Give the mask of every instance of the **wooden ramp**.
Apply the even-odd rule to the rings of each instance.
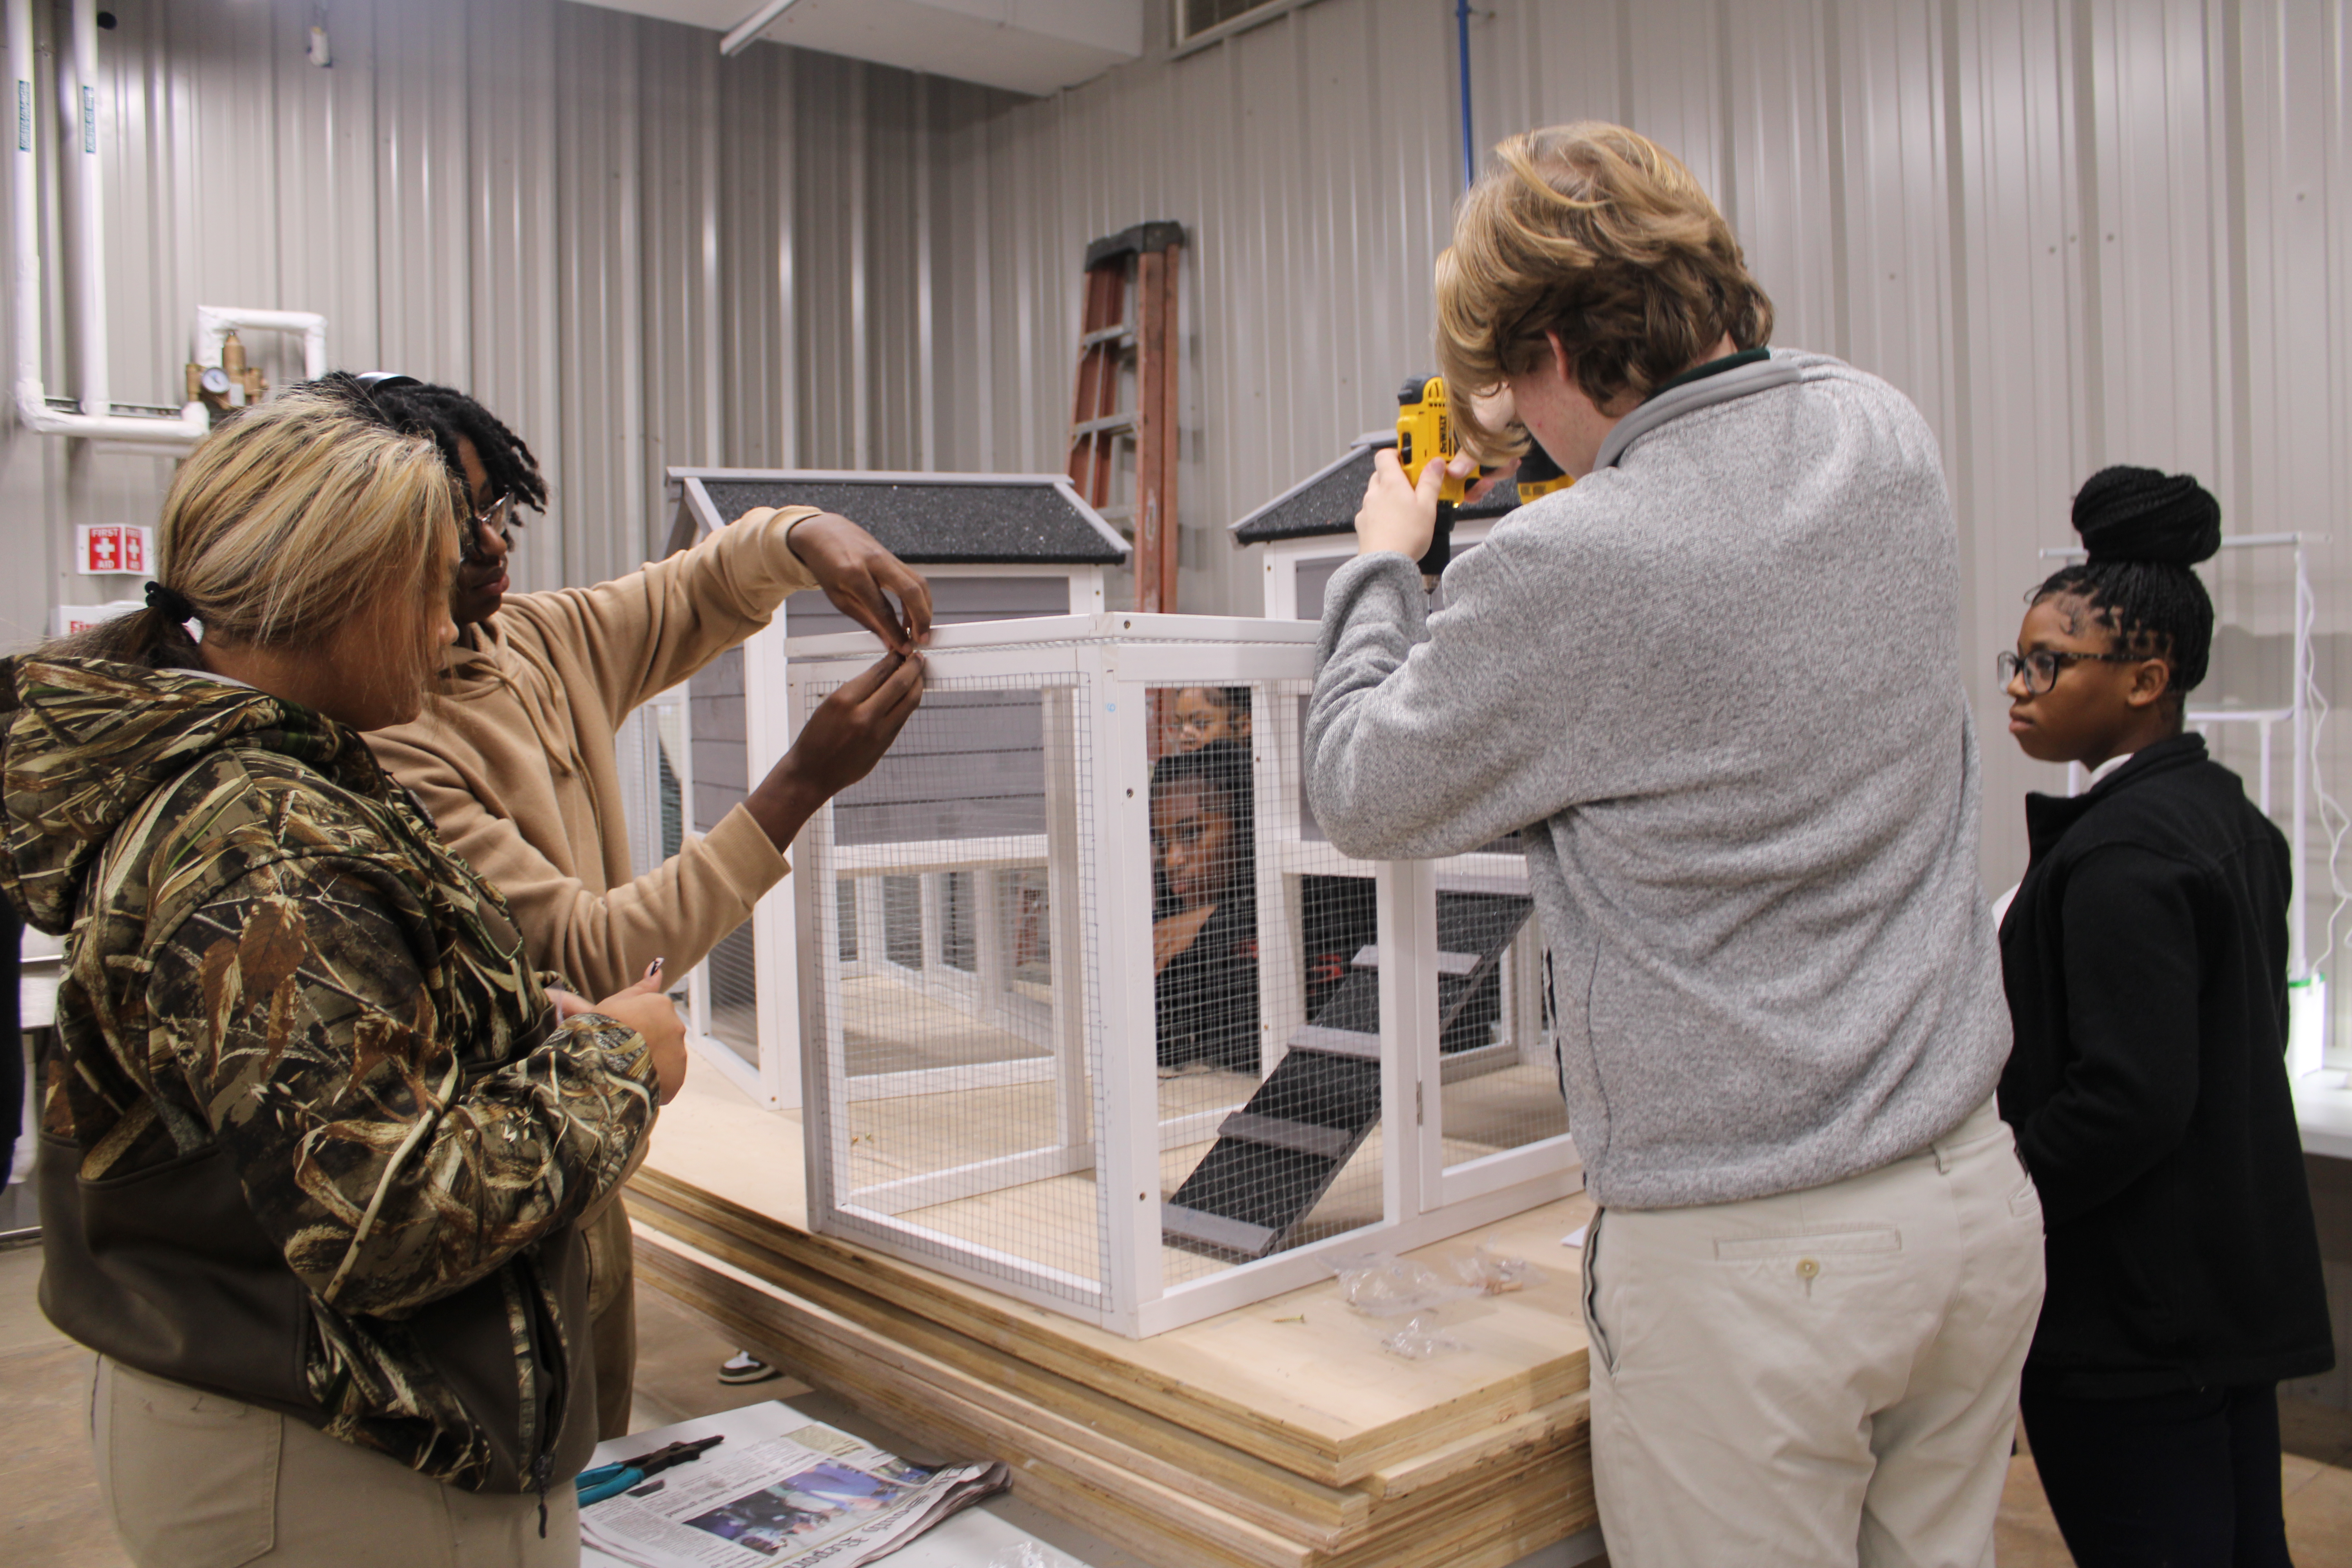
[[[747,1346],[944,1454],[997,1457],[1013,1467],[1015,1490],[1169,1568],[1498,1568],[1594,1523],[1587,1441],[1586,1364],[1574,1252],[1559,1243],[1591,1210],[1580,1194],[1417,1254],[1438,1267],[1480,1242],[1539,1262],[1551,1279],[1527,1291],[1446,1307],[1438,1321],[1469,1349],[1411,1363],[1378,1348],[1395,1323],[1354,1314],[1327,1284],[1137,1342],[804,1229],[797,1123],[693,1087],[664,1112],[650,1157],[627,1191],[641,1277],[719,1321]]]

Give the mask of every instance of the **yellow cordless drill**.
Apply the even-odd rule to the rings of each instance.
[[[1423,467],[1430,461],[1448,462],[1459,450],[1459,437],[1448,411],[1443,376],[1413,376],[1406,381],[1400,391],[1397,424],[1399,458],[1407,483],[1418,485]],[[1417,563],[1422,574],[1429,579],[1440,576],[1450,557],[1450,539],[1456,507],[1465,494],[1465,479],[1448,474],[1441,487],[1435,528],[1428,552]]]
[[[1399,458],[1408,483],[1418,483],[1423,467],[1431,460],[1448,461],[1460,450],[1459,436],[1447,406],[1444,381],[1441,376],[1418,376],[1409,379],[1400,391],[1397,426]],[[1418,563],[1424,577],[1440,575],[1450,556],[1450,537],[1456,509],[1466,492],[1467,479],[1449,474],[1441,487],[1436,525],[1430,551]],[[1516,479],[1517,498],[1523,505],[1573,483],[1538,445],[1531,442],[1527,454],[1520,458]]]

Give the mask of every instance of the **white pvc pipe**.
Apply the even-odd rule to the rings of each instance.
[[[96,148],[98,62],[95,0],[75,0],[69,122],[75,127],[69,177],[80,265],[71,279],[71,301],[77,320],[81,413],[50,407],[42,378],[43,315],[39,241],[40,136],[32,0],[5,0],[5,41],[16,88],[17,130],[14,194],[14,300],[17,354],[13,397],[20,423],[33,433],[91,438],[113,446],[162,453],[184,452],[208,433],[209,415],[201,402],[187,403],[177,418],[113,415],[107,376],[107,325],[103,288],[100,163]],[[327,372],[325,318],[318,313],[233,307],[198,307],[192,355],[199,364],[217,364],[228,330],[264,330],[302,333],[306,379],[315,379]]]
[[[100,80],[96,0],[74,0],[71,15],[72,61],[68,164],[76,245],[71,284],[75,306],[76,361],[81,411],[87,416],[106,416],[111,413],[107,324],[103,291],[106,251],[103,245],[101,163],[98,150]]]
[[[198,305],[193,342],[193,362],[202,365],[219,364],[225,339],[228,331],[274,331],[303,334],[304,379],[315,380],[327,373],[326,317],[311,312]]]
[[[49,407],[43,384],[41,359],[43,323],[39,235],[39,91],[36,80],[32,0],[5,0],[5,29],[10,65],[16,87],[17,134],[13,185],[15,258],[13,284],[16,347],[14,401],[21,426],[36,434],[85,437],[167,452],[184,450],[205,434],[209,422],[202,404],[189,403],[176,420],[67,412]],[[102,299],[94,288],[85,299],[85,310],[96,306],[102,324]],[[101,323],[96,335],[100,344],[105,341]]]

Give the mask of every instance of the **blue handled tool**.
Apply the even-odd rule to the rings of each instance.
[[[582,1472],[575,1479],[578,1504],[584,1507],[633,1489],[653,1475],[678,1464],[698,1459],[703,1452],[723,1441],[723,1434],[691,1442],[674,1443],[636,1458],[608,1464]]]

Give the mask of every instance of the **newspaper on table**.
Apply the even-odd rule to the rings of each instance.
[[[957,1510],[1006,1487],[1009,1473],[1002,1463],[971,1463],[932,1469],[918,1466],[778,1404],[733,1412],[727,1440],[690,1461],[659,1472],[638,1488],[581,1509],[583,1545],[641,1568],[853,1568],[886,1556]],[[604,1445],[597,1461],[647,1453],[663,1446],[670,1428]],[[716,1422],[707,1418],[674,1429],[690,1438]]]

